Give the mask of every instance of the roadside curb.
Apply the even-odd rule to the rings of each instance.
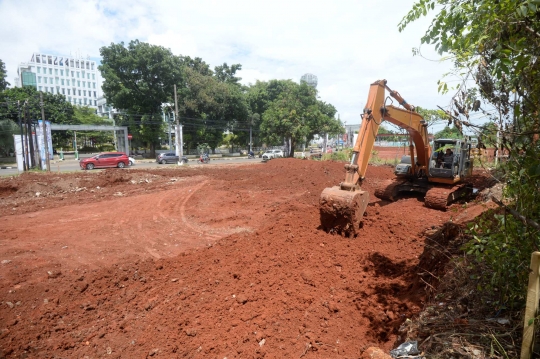
[[[0,169],[17,169],[17,167],[15,166],[0,166]]]

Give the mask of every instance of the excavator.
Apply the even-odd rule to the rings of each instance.
[[[395,179],[378,184],[375,193],[376,197],[393,202],[403,192],[424,194],[424,202],[427,207],[444,210],[454,201],[473,192],[473,187],[464,181],[472,174],[471,143],[464,139],[437,139],[430,145],[428,134],[428,124],[416,110],[414,106],[406,102],[400,94],[389,87],[386,80],[379,80],[371,84],[366,105],[363,111],[361,124],[350,162],[345,165],[345,180],[338,185],[324,189],[320,197],[320,217],[322,228],[328,232],[339,233],[347,236],[356,235],[369,201],[369,193],[361,189],[379,128],[383,121],[387,121],[407,131],[409,135],[409,153],[395,169]],[[401,107],[393,106],[393,98]],[[385,95],[387,90],[390,96]]]

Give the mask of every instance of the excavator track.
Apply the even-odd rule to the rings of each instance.
[[[472,186],[465,184],[460,185],[443,187],[438,186],[430,189],[426,192],[425,199],[425,206],[431,208],[441,210],[446,210],[448,206],[457,200],[468,196],[472,194],[473,190]]]
[[[392,180],[387,180],[378,184],[375,190],[375,196],[378,198],[390,201],[395,201],[397,198],[400,182],[396,182]]]

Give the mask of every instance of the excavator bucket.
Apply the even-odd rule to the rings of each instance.
[[[330,188],[326,188],[322,193],[320,199],[320,218],[323,229],[328,232],[338,233],[347,236],[353,236],[357,234],[357,230],[360,228],[361,222],[369,200],[369,192],[360,190],[351,191],[342,190],[338,185]]]

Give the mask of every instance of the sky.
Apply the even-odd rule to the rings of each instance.
[[[169,48],[175,54],[201,58],[212,67],[224,64],[242,64],[242,70],[237,74],[246,85],[257,80],[290,79],[298,82],[304,73],[317,75],[320,99],[335,106],[342,121],[349,125],[360,123],[360,115],[367,99],[370,84],[379,79],[387,79],[390,87],[398,92],[411,104],[430,109],[449,106],[452,94],[439,95],[437,82],[451,70],[452,63],[439,61],[440,57],[431,46],[423,45],[421,49],[423,56],[413,56],[412,48],[420,46],[420,39],[429,26],[431,18],[424,18],[410,25],[400,34],[397,25],[412,7],[413,0],[338,0],[332,1],[304,0],[195,0],[73,0],[67,1],[47,0],[0,0],[0,58],[5,62],[9,81],[13,85],[18,63],[29,61],[34,52],[56,55],[79,55],[100,61],[100,47],[136,39]],[[445,125],[438,125],[433,130],[441,130]],[[454,78],[445,79],[451,84]]]

